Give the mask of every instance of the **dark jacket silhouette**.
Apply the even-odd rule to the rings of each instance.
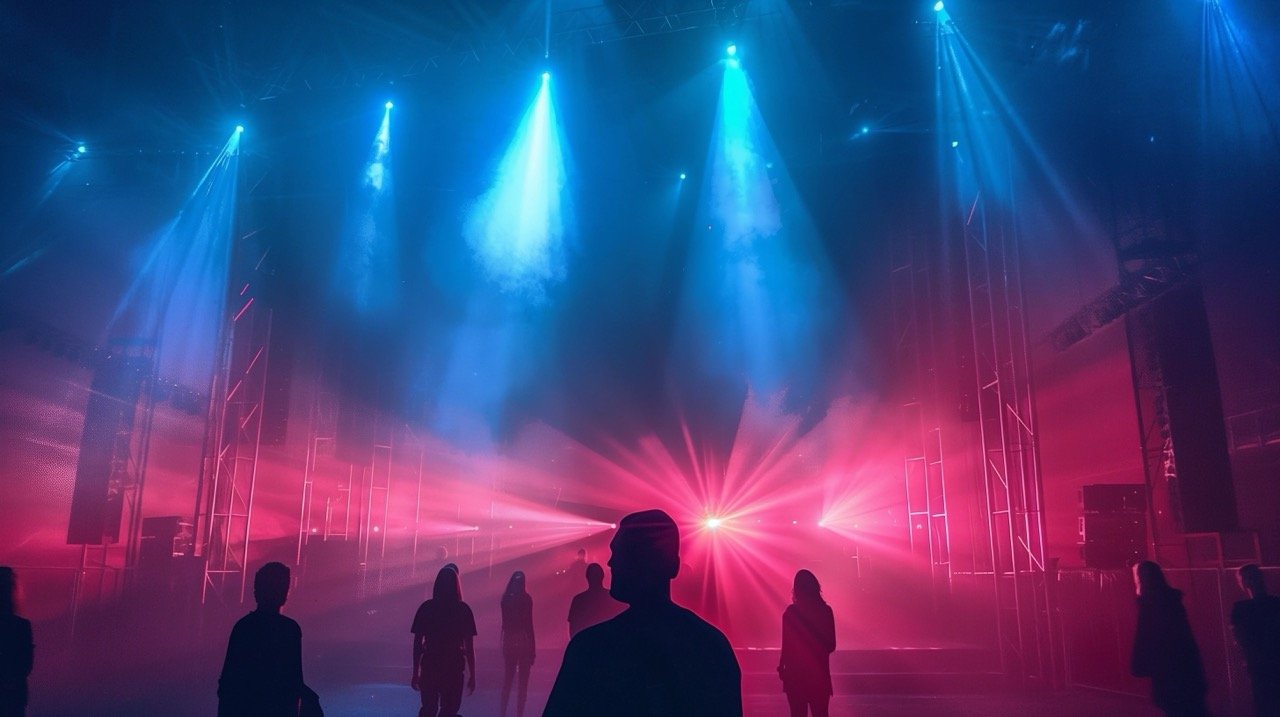
[[[1167,585],[1158,566],[1147,560],[1135,567],[1141,587],[1137,602],[1138,615],[1131,662],[1133,676],[1150,678],[1152,682],[1152,699],[1154,704],[1170,715],[1204,715],[1207,684],[1199,650],[1192,633],[1182,601],[1182,592]]]
[[[631,606],[615,618],[581,631],[571,639],[543,717],[603,715],[614,717],[705,717],[742,715],[741,672],[726,636],[692,612],[670,602],[670,583],[679,570],[679,531],[672,518],[660,511],[648,511],[627,516],[622,520],[611,544],[612,596]]]
[[[462,600],[460,579],[456,567],[446,566],[437,573],[431,598],[420,605],[410,626],[413,637],[413,664],[411,686],[421,693],[420,717],[452,717],[457,714],[462,698],[464,676],[469,670],[468,689],[473,692],[475,688],[475,664],[473,639],[477,632],[471,608]]]
[[[309,691],[304,688],[301,655],[301,630],[297,622],[279,613],[287,597],[290,577],[288,568],[280,563],[268,563],[256,574],[254,590],[258,608],[239,620],[232,630],[218,687],[219,717],[297,717],[302,697]]]
[[[626,606],[614,599],[603,585],[604,573],[603,568],[597,563],[588,564],[584,571],[588,584],[588,589],[572,597],[568,617],[570,638],[586,628],[617,616]]]
[[[1240,584],[1252,597],[1234,603],[1231,615],[1231,623],[1234,635],[1245,657],[1253,693],[1254,714],[1259,715],[1280,715],[1280,598],[1267,593],[1261,570],[1255,565],[1246,565],[1239,570]]]
[[[500,715],[505,717],[513,681],[517,683],[516,716],[523,717],[527,700],[529,672],[536,657],[536,647],[533,618],[533,601],[526,589],[526,577],[522,571],[515,571],[511,577],[500,603],[502,621],[501,626],[501,643],[504,666],[504,676],[501,697]]]
[[[836,646],[833,610],[821,597],[819,584],[811,572],[802,569],[796,576],[793,603],[784,610],[782,629],[782,644],[778,671],[794,717],[802,717],[808,709],[817,717],[824,717],[828,712],[829,699],[833,692],[828,658]]]
[[[0,567],[0,717],[18,717],[24,714],[28,700],[28,678],[34,666],[34,646],[31,622],[16,614],[16,596],[17,586],[16,577],[12,568]]]

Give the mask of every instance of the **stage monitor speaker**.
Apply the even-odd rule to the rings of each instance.
[[[106,360],[97,368],[86,407],[68,525],[67,544],[98,545],[118,542],[129,463],[135,414],[143,383],[150,369],[150,360],[138,357],[117,357]]]
[[[1082,511],[1083,555],[1086,566],[1101,569],[1123,569],[1147,557],[1147,491],[1144,484],[1095,484],[1083,486],[1080,494]]]
[[[1183,533],[1234,531],[1238,524],[1226,429],[1209,325],[1199,284],[1194,282],[1162,295],[1149,307],[1153,342],[1161,373],[1168,424],[1176,467],[1175,499],[1172,507]]]
[[[144,565],[164,565],[172,561],[174,557],[192,554],[193,538],[192,524],[178,516],[146,517],[142,522],[139,550],[139,562]]]

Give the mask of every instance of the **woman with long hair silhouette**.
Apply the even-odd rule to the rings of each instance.
[[[456,717],[462,698],[464,671],[469,675],[467,682],[468,695],[475,692],[475,664],[473,640],[476,633],[474,616],[469,606],[463,601],[459,575],[455,567],[446,565],[438,572],[433,588],[432,598],[422,603],[415,616],[411,629],[413,633],[413,668],[411,686],[421,692],[422,707],[419,712],[420,717]]]
[[[1167,714],[1183,717],[1200,717],[1208,714],[1205,702],[1207,683],[1200,655],[1182,601],[1182,592],[1169,585],[1160,566],[1153,561],[1141,561],[1133,567],[1137,598],[1137,625],[1131,661],[1131,671],[1134,676],[1151,678],[1153,703]]]
[[[833,612],[822,596],[820,583],[812,572],[802,569],[796,573],[793,583],[792,602],[783,613],[782,646],[778,671],[782,680],[792,717],[803,717],[810,712],[815,717],[826,717],[829,713],[829,702],[833,691],[829,665],[829,656],[835,649],[836,643]]]
[[[506,716],[513,679],[518,678],[516,705],[516,717],[523,717],[526,704],[530,669],[535,659],[536,654],[532,609],[532,599],[527,591],[525,574],[521,571],[515,571],[510,578],[501,600],[502,627],[501,632],[501,644],[504,663],[504,677],[501,698],[501,717]]]

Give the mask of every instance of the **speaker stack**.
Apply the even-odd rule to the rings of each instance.
[[[1101,484],[1083,486],[1081,493],[1082,510],[1081,531],[1083,539],[1083,557],[1087,567],[1100,569],[1124,569],[1147,557],[1147,491],[1143,484]]]

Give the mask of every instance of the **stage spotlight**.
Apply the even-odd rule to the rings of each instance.
[[[544,83],[548,81],[549,81],[550,77],[551,76],[549,71],[544,71],[541,76]]]
[[[952,148],[957,148],[959,144],[959,141],[952,140],[951,145]]]
[[[393,102],[388,100],[385,104],[385,109],[389,110],[393,108]]]
[[[685,180],[687,178],[687,174],[685,172],[681,172],[679,175],[679,179],[681,180]]]
[[[936,12],[941,12],[944,10],[945,6],[942,0],[938,0],[933,6],[933,10]]]
[[[87,152],[87,148],[85,144],[81,144],[77,146],[76,151],[79,154],[84,154]]]
[[[726,53],[728,57],[735,57],[737,53],[737,48],[736,44],[730,43],[726,49]]]
[[[723,519],[719,517],[706,517],[703,522],[704,527],[710,530],[715,530],[719,528],[723,525]]]
[[[869,134],[870,130],[869,126],[862,126],[860,130],[860,133],[864,135]]]
[[[240,134],[244,132],[244,126],[242,125],[237,125],[235,129],[236,134]]]

